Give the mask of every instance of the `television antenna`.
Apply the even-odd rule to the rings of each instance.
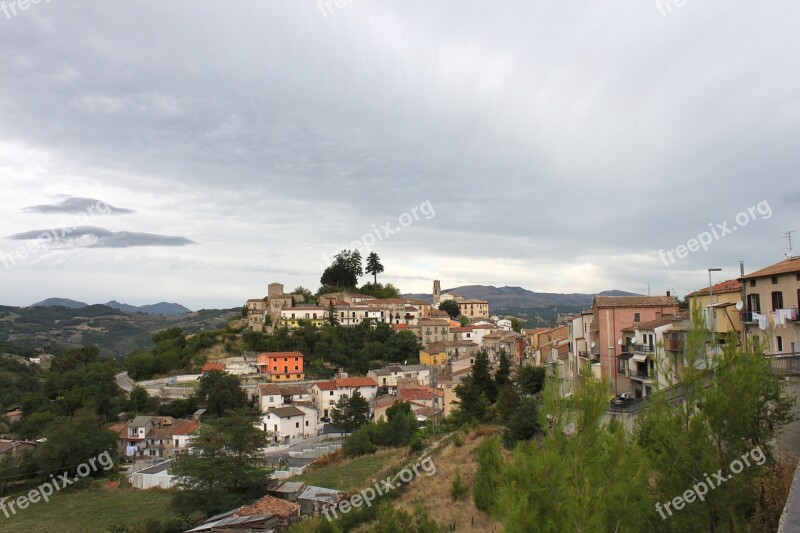
[[[788,248],[783,248],[787,250],[788,250],[788,254],[785,254],[787,258],[793,258],[793,256],[792,238],[791,234],[797,232],[797,230],[789,230],[791,231],[787,231],[783,237],[780,237],[788,240]]]

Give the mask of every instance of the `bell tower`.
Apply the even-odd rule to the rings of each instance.
[[[434,280],[433,285],[433,306],[437,309],[440,303],[441,293],[441,289],[440,280]]]

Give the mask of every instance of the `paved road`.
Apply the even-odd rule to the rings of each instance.
[[[134,388],[135,384],[128,376],[127,371],[119,373],[115,376],[118,386],[124,390],[129,393]]]

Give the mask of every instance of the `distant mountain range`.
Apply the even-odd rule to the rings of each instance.
[[[231,319],[241,319],[241,308],[222,310],[211,309],[179,314],[160,315],[149,313],[131,313],[104,305],[90,305],[65,299],[51,299],[39,303],[44,305],[55,302],[59,305],[22,307],[0,306],[0,352],[26,356],[39,349],[49,353],[55,353],[80,346],[97,345],[105,356],[121,358],[136,350],[150,348],[153,344],[152,337],[156,332],[173,327],[178,327],[188,334],[201,331],[224,330]]]
[[[112,300],[101,305],[129,313],[141,313],[167,316],[187,314],[193,311],[179,304],[175,303],[159,302],[161,303],[139,306],[135,306],[119,302]],[[70,309],[81,309],[90,305],[82,302],[64,298],[49,298],[40,302],[34,304],[30,307],[46,307],[57,306],[66,307]]]
[[[470,285],[446,289],[441,292],[455,293],[468,299],[479,299],[487,301],[492,315],[508,314],[527,319],[529,324],[538,323],[553,323],[558,314],[575,313],[591,307],[595,294],[587,294],[575,293],[570,294],[533,292],[520,287],[500,287],[477,285]],[[596,294],[602,296],[628,296],[636,294],[617,290],[609,290]],[[433,295],[429,293],[406,294],[405,297],[431,300]]]

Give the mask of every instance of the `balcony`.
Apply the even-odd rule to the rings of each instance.
[[[682,352],[684,344],[683,345],[683,340],[669,340],[667,344],[667,350],[677,352]]]
[[[629,373],[628,369],[620,367],[618,367],[617,370],[617,374],[621,376],[625,376]]]
[[[585,351],[579,351],[578,353],[579,357],[584,358],[589,358],[589,352],[584,350]]]
[[[759,311],[755,311],[745,310],[744,311],[740,311],[741,321],[743,323],[757,323],[757,320],[753,318],[753,315]]]
[[[654,346],[647,344],[635,344],[630,346],[631,350],[636,353],[654,353]]]
[[[629,372],[630,378],[646,381],[651,381],[657,379],[657,373],[654,371],[650,372],[646,371],[632,370]]]

